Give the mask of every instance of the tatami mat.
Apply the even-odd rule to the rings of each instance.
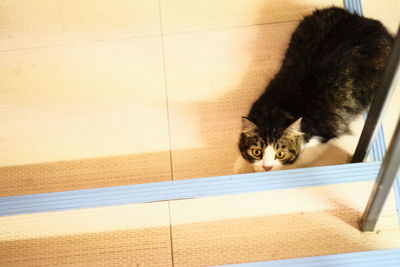
[[[154,152],[138,155],[129,155],[110,157],[65,161],[2,167],[0,169],[0,197],[30,194],[85,189],[89,188],[115,186],[141,183],[159,182],[171,180],[171,173],[169,156],[169,152]],[[158,168],[154,168],[152,164],[156,158]]]
[[[292,31],[301,17],[319,6],[343,5],[341,0],[283,0],[183,1],[173,0],[69,1],[53,3],[49,0],[39,0],[34,2],[3,0],[0,4],[0,196],[8,196],[203,177],[236,173],[238,154],[236,146],[241,116],[246,114],[251,104],[263,90],[278,68]],[[357,224],[371,189],[371,183],[347,184],[145,204],[0,217],[0,266],[17,266],[202,266],[399,247],[400,237],[392,195],[380,223],[380,232],[363,234],[358,231]],[[377,1],[363,0],[365,15],[381,19],[394,33],[400,18],[397,0],[387,1],[383,4]],[[384,121],[387,138],[391,135],[398,112],[398,89]],[[344,163],[349,153],[333,145],[331,149],[343,155],[321,161],[317,165]],[[246,165],[241,171],[251,171]]]
[[[300,188],[202,198],[198,199],[142,204],[10,216],[0,217],[0,266],[158,266],[176,266],[205,266],[310,256],[400,247],[400,236],[393,195],[390,196],[378,225],[378,233],[359,233],[358,222],[371,189],[372,182],[350,183],[306,188]]]
[[[0,35],[0,51],[21,49],[26,48],[69,44],[73,43],[78,44],[89,42],[122,38],[128,38],[147,35],[161,34],[158,0],[140,0],[111,2],[107,0],[88,0],[84,1],[74,0],[55,2],[51,0],[37,0],[33,1],[15,0],[2,0],[0,4]]]
[[[334,5],[342,6],[342,1],[333,0],[303,1],[240,0],[227,2],[203,1],[132,1],[114,4],[102,1],[96,3],[88,2],[78,8],[76,1],[55,5],[46,0],[40,0],[41,4],[26,5],[19,1],[2,1],[2,9],[5,14],[1,20],[2,44],[1,84],[3,89],[0,95],[2,118],[0,136],[1,140],[0,173],[5,177],[2,195],[13,195],[78,189],[85,188],[210,176],[252,171],[240,159],[236,146],[241,116],[246,115],[251,105],[277,70],[291,34],[301,16],[318,7]],[[349,157],[339,154],[333,162],[323,160],[323,164],[345,163]],[[123,162],[114,169],[98,170],[98,162],[105,166],[115,166],[115,160]],[[386,21],[393,26],[396,14]],[[392,105],[390,115],[399,107]],[[367,3],[365,9],[368,16],[369,7]],[[394,125],[390,116],[388,124]],[[38,176],[30,175],[32,169]]]
[[[32,186],[43,192],[39,187],[59,191],[94,187],[110,185],[130,184],[140,182],[152,182],[171,178],[168,128],[161,37],[142,37],[121,41],[117,41],[27,49],[1,53],[2,61],[0,68],[2,74],[0,99],[2,116],[0,151],[0,169],[2,190],[10,190],[10,186],[15,188],[14,194],[32,192]],[[121,170],[117,168],[100,169],[93,166],[94,158],[102,158],[105,166],[116,166],[115,160],[125,160],[125,164],[136,163],[141,164],[131,164],[129,178],[120,176]],[[107,183],[95,175],[87,175],[87,171],[97,174],[108,173]],[[51,179],[45,177],[50,167]],[[32,169],[40,171],[33,177]],[[40,164],[36,166],[24,166],[28,164]],[[92,167],[84,171],[84,167]]]
[[[32,49],[2,53],[1,100],[2,110],[6,110],[7,121],[1,125],[2,139],[0,150],[7,153],[1,155],[0,166],[16,165],[107,156],[111,156],[169,150],[167,115],[165,103],[166,94],[163,80],[164,78],[160,37],[147,37],[120,41],[114,41]]]
[[[172,266],[172,261],[168,205],[167,201],[162,203],[154,203],[69,211],[62,212],[42,213],[4,217],[0,217],[0,266],[8,266],[12,267],[23,266]]]
[[[304,15],[309,13],[317,7],[324,7],[333,5],[338,6],[343,6],[343,1],[339,0],[304,0],[300,1],[294,0],[248,0],[216,1],[212,0],[196,1],[166,0],[161,0],[162,20],[164,33],[170,33],[190,31],[208,30],[213,29],[263,24],[284,22],[298,20]]]
[[[370,192],[372,183],[368,182],[339,185],[273,191],[232,196],[226,196],[188,200],[175,201],[171,203],[173,245],[175,266],[207,266],[238,263],[342,253],[347,252],[400,247],[400,238],[393,194],[390,198],[380,220],[378,228],[381,232],[375,233],[360,233],[358,229],[358,222]]]

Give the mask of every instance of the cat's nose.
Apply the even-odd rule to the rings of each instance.
[[[267,171],[271,170],[273,166],[267,166],[263,165],[263,168]]]

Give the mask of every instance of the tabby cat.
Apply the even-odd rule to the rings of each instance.
[[[393,37],[380,22],[353,14],[343,9],[333,7],[316,11],[302,20],[293,33],[280,70],[270,82],[265,91],[254,103],[247,117],[242,117],[242,131],[240,135],[239,148],[244,159],[264,170],[272,170],[277,166],[294,163],[307,144],[318,142],[324,143],[334,138],[350,133],[349,125],[357,117],[368,110],[378,86],[393,43]]]

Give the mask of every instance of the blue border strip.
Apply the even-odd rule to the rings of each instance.
[[[381,125],[379,128],[378,133],[376,139],[375,139],[371,149],[372,151],[372,159],[375,161],[383,161],[384,158],[386,153],[386,147],[383,130],[383,126]]]
[[[400,249],[389,249],[385,250],[379,250],[349,253],[330,255],[319,256],[281,260],[270,261],[249,263],[229,265],[222,265],[228,267],[244,267],[248,266],[255,267],[260,267],[264,266],[268,267],[279,266],[295,266],[299,267],[324,266],[339,266],[344,267],[348,266],[357,267],[367,267],[400,266]]]
[[[361,3],[361,0],[344,0],[344,5],[346,9],[352,13],[355,13],[361,16],[363,15],[363,11]]]
[[[377,161],[383,161],[386,151],[386,147],[383,126],[380,124],[377,135],[371,147],[370,151],[371,157],[372,155],[372,160]],[[361,0],[344,0],[344,5],[346,9],[353,13],[363,16],[363,12]],[[397,174],[393,187],[395,194],[396,204],[396,208],[399,222],[400,224],[400,178]]]
[[[77,209],[111,206],[116,205],[153,202],[182,199],[198,198],[200,197],[242,193],[291,188],[317,186],[341,183],[372,181],[376,178],[380,168],[381,162],[359,163],[319,167],[256,173],[175,181],[100,188],[39,194],[6,197],[0,198],[0,216],[14,215],[19,214]]]

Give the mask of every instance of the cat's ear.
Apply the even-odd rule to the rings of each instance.
[[[301,125],[302,117],[301,117],[294,122],[288,127],[285,130],[285,131],[287,134],[296,135],[302,135],[305,133],[301,132]]]
[[[258,129],[256,125],[247,118],[246,117],[242,117],[242,133],[251,133],[257,130]]]

